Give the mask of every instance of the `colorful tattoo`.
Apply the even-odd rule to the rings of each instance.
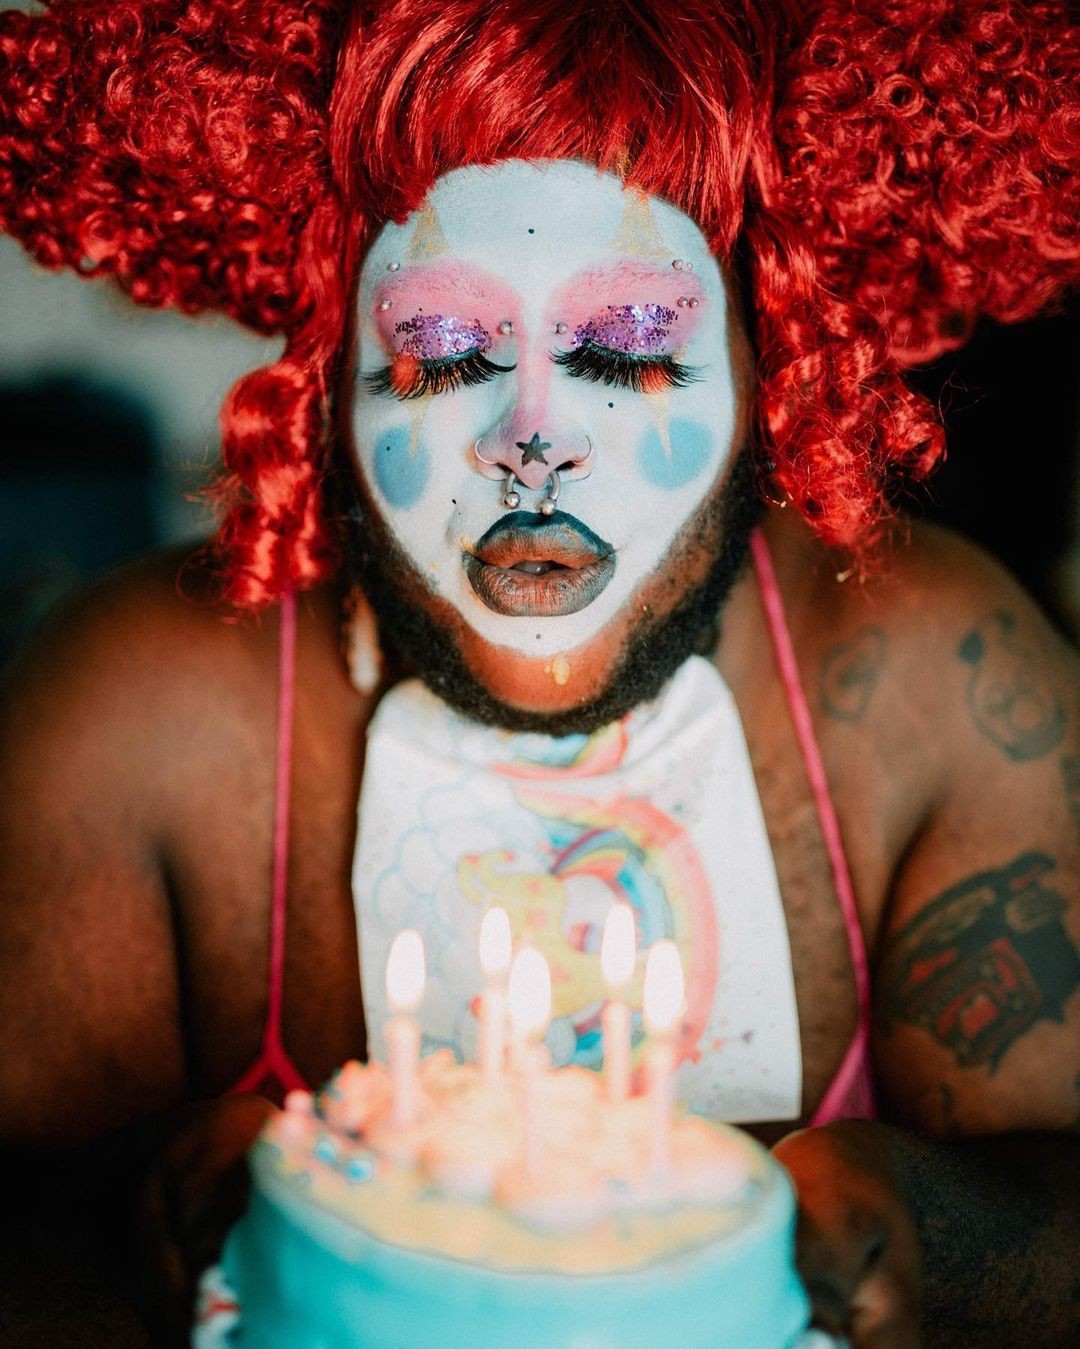
[[[1036,655],[1015,636],[1016,621],[1012,614],[999,611],[984,618],[961,642],[957,655],[973,668],[966,697],[978,728],[1016,762],[1038,759],[1059,745],[1065,730],[1065,709],[1054,697],[1038,667]]]
[[[1004,868],[976,873],[939,896],[891,942],[883,966],[880,1005],[887,1023],[899,1021],[920,1027],[954,1055],[961,1067],[988,1066],[992,1074],[1008,1050],[1034,1023],[1043,1020],[1063,1021],[1066,1002],[1080,984],[1080,957],[1064,926],[1065,900],[1043,881],[1056,864],[1045,854],[1028,851]]]
[[[878,682],[886,652],[885,633],[879,627],[866,627],[849,641],[837,646],[826,656],[823,667],[821,701],[827,716],[855,723],[863,716]]]

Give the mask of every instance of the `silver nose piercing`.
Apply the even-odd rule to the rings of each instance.
[[[546,483],[547,495],[539,502],[538,509],[543,516],[550,516],[556,511],[561,488],[561,484],[558,472],[553,470]],[[515,509],[521,505],[521,496],[517,489],[518,485],[516,475],[512,471],[507,474],[504,485],[503,505],[508,509]]]
[[[557,471],[553,470],[548,478],[548,495],[541,500],[538,509],[543,516],[550,516],[555,512],[560,492],[560,479]]]

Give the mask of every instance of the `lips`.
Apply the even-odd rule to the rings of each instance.
[[[475,593],[487,607],[504,616],[552,617],[570,615],[590,605],[613,578],[616,562],[613,548],[574,517],[561,512],[545,517],[518,511],[503,517],[463,557],[464,568]]]

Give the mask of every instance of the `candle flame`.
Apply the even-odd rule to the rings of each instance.
[[[649,951],[644,982],[644,1015],[649,1032],[661,1034],[670,1032],[684,1011],[684,979],[682,965],[675,942],[666,939],[655,942]]]
[[[386,987],[389,1004],[394,1013],[407,1015],[415,1012],[423,998],[426,976],[424,947],[420,934],[414,929],[400,930],[392,943],[386,969]]]
[[[490,980],[505,973],[511,963],[512,949],[511,929],[506,909],[495,905],[484,914],[479,933],[479,959],[482,971],[486,979]]]
[[[601,948],[601,965],[605,983],[612,989],[619,989],[628,984],[633,976],[636,956],[636,943],[633,911],[627,903],[617,903],[609,910],[605,922]]]
[[[550,1018],[551,1002],[551,979],[548,964],[539,951],[531,947],[524,947],[514,958],[510,968],[507,996],[508,1010],[516,1032],[521,1037],[539,1036],[545,1031]]]

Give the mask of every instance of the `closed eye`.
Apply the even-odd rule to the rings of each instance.
[[[368,392],[378,395],[392,395],[402,400],[450,392],[461,386],[473,386],[485,383],[500,374],[509,372],[517,367],[495,364],[477,348],[467,352],[444,357],[422,359],[403,353],[396,355],[390,365],[363,376],[362,381]]]
[[[684,365],[668,354],[639,355],[621,352],[587,340],[578,346],[551,356],[553,362],[572,376],[592,382],[629,389],[639,393],[654,393],[670,387],[683,387],[697,381],[701,374],[700,368]]]

